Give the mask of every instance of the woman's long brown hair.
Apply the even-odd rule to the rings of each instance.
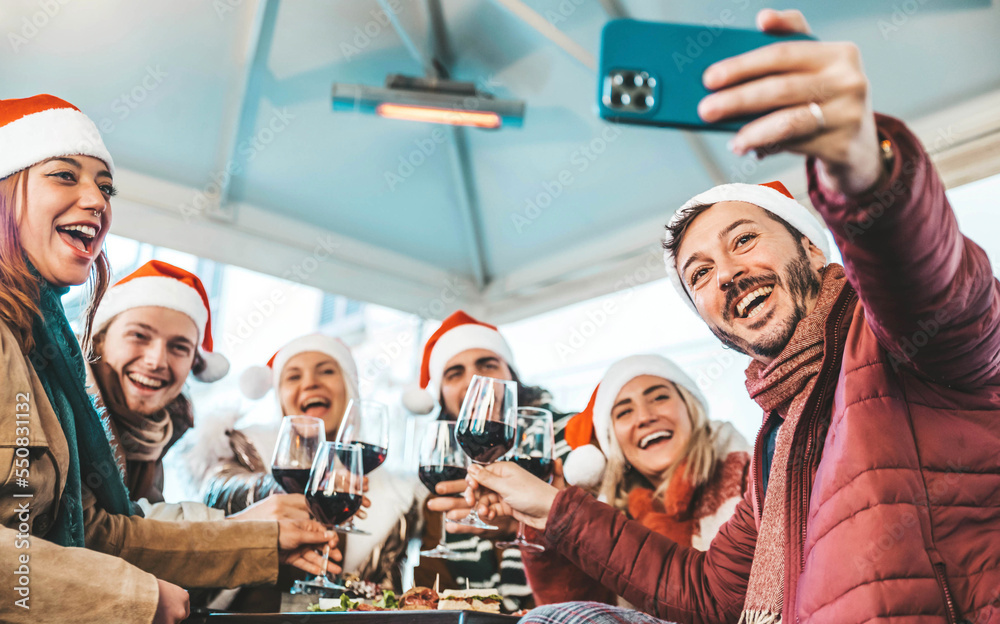
[[[27,168],[0,180],[0,256],[0,319],[12,332],[22,352],[26,354],[34,349],[32,327],[34,319],[40,315],[39,302],[40,293],[37,279],[29,270],[26,256],[20,240],[16,208],[18,191],[20,192],[22,206],[28,207],[27,180],[29,169]],[[111,270],[106,253],[103,249],[93,266],[89,281],[91,292],[81,344],[85,355],[89,358],[92,352],[91,345],[92,326],[96,310],[110,282]]]

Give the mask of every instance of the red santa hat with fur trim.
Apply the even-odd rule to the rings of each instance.
[[[201,281],[196,275],[166,262],[151,260],[118,282],[106,292],[94,316],[94,331],[98,332],[105,327],[118,315],[127,310],[142,307],[160,307],[178,311],[190,317],[198,329],[198,352],[205,364],[204,369],[193,375],[202,382],[213,382],[219,380],[228,373],[230,366],[226,357],[213,351],[210,308],[207,294]]]
[[[749,203],[760,207],[783,219],[798,230],[823,252],[828,262],[831,258],[831,248],[824,224],[804,206],[795,199],[781,182],[775,181],[757,185],[753,184],[735,183],[720,185],[699,194],[689,200],[675,211],[668,224],[668,228],[672,227],[686,217],[690,211],[703,207],[726,201],[736,201]],[[672,285],[687,305],[697,313],[696,309],[676,267],[677,260],[668,247],[664,252],[664,260],[668,277]],[[665,241],[670,242],[669,230]]]
[[[0,100],[0,180],[52,157],[80,155],[95,157],[104,162],[113,177],[115,171],[113,161],[95,124],[75,106],[59,98],[43,94],[27,98]]]
[[[307,352],[319,352],[331,357],[340,367],[345,383],[348,399],[360,399],[358,371],[356,364],[349,347],[340,339],[316,333],[294,339],[280,349],[271,357],[266,366],[252,366],[242,373],[239,382],[242,393],[249,398],[255,400],[262,398],[270,389],[278,387],[281,372],[287,363],[295,356]]]
[[[608,460],[625,461],[612,427],[611,414],[616,398],[623,387],[636,377],[647,375],[664,378],[686,389],[701,405],[707,418],[708,403],[692,378],[670,359],[654,354],[628,356],[612,364],[593,393],[586,409],[570,419],[565,428],[565,439],[572,449],[565,462],[564,474],[568,483],[586,488],[599,487]]]
[[[427,414],[433,411],[436,401],[435,396],[440,390],[441,379],[446,365],[455,355],[470,349],[484,349],[494,352],[513,369],[513,358],[511,350],[506,341],[495,326],[479,321],[462,311],[456,311],[442,322],[441,326],[432,335],[425,345],[420,372],[419,386],[409,388],[403,393],[403,403],[407,410],[415,414]]]

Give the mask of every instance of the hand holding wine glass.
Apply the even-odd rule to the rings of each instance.
[[[326,525],[332,528],[353,516],[361,506],[364,488],[364,476],[362,458],[362,447],[358,444],[347,444],[336,442],[327,442],[322,445],[316,456],[310,475],[305,495],[313,515]],[[343,584],[330,582],[326,575],[328,569],[329,545],[325,550],[319,578],[309,581],[296,581],[295,586],[300,591],[307,591],[311,588],[339,590],[344,590]]]
[[[437,486],[442,483],[462,481],[466,478],[468,459],[459,447],[455,438],[455,423],[444,421],[436,421],[430,424],[421,445],[419,455],[419,479],[433,494],[437,493]],[[452,559],[457,553],[446,545],[446,514],[442,512],[442,529],[439,543],[434,549],[420,552],[421,557]]]
[[[472,379],[461,408],[456,425],[456,440],[464,452],[475,464],[486,465],[506,454],[514,445],[517,420],[517,386],[515,382],[476,375]],[[469,514],[457,522],[462,525],[471,526],[481,529],[498,530],[497,526],[483,522],[474,506]]]
[[[518,408],[517,425],[514,447],[505,459],[516,464],[546,483],[551,483],[554,471],[553,458],[554,437],[552,413],[546,409],[530,407]],[[527,540],[524,533],[524,523],[520,522],[515,540],[509,541],[497,542],[496,546],[501,549],[518,547],[537,552],[544,552],[544,546]]]
[[[385,404],[370,400],[350,399],[336,436],[336,441],[346,444],[355,443],[361,447],[363,470],[366,476],[383,464],[387,457],[389,436],[389,420],[388,409]],[[339,524],[337,528],[340,532],[364,535],[371,535],[366,531],[354,527],[353,516],[344,523]]]
[[[560,490],[546,483],[513,462],[499,462],[486,466],[470,465],[468,480],[471,494],[482,487],[496,494],[496,500],[492,495],[484,497],[483,502],[491,502],[490,507],[496,515],[510,516],[538,530],[545,530],[548,515]]]
[[[272,476],[287,494],[300,494],[304,493],[316,452],[325,441],[325,425],[322,419],[301,415],[289,415],[282,419],[277,441],[272,458],[271,465]]]

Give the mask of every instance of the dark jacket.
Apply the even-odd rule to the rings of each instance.
[[[897,154],[892,174],[876,191],[854,200],[826,195],[817,185],[815,163],[809,162],[810,196],[835,235],[850,282],[835,305],[827,325],[828,339],[843,334],[847,346],[827,355],[799,427],[789,464],[787,504],[791,525],[784,583],[785,621],[848,624],[859,622],[1000,622],[1000,290],[984,251],[961,234],[937,174],[914,136],[898,120],[878,116],[879,131],[893,142]],[[572,488],[558,494],[544,535],[546,543],[647,613],[682,622],[737,622],[742,608],[762,510],[761,445],[758,439],[749,493],[705,554],[680,547]]]

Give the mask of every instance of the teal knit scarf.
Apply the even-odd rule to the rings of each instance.
[[[41,317],[35,319],[32,330],[35,346],[29,357],[59,420],[68,445],[70,461],[57,517],[45,539],[66,547],[85,547],[82,496],[82,485],[86,486],[96,497],[98,506],[112,514],[131,515],[132,508],[123,478],[114,458],[107,427],[86,389],[84,360],[78,343],[66,318],[60,297],[69,289],[56,287],[39,278]]]

